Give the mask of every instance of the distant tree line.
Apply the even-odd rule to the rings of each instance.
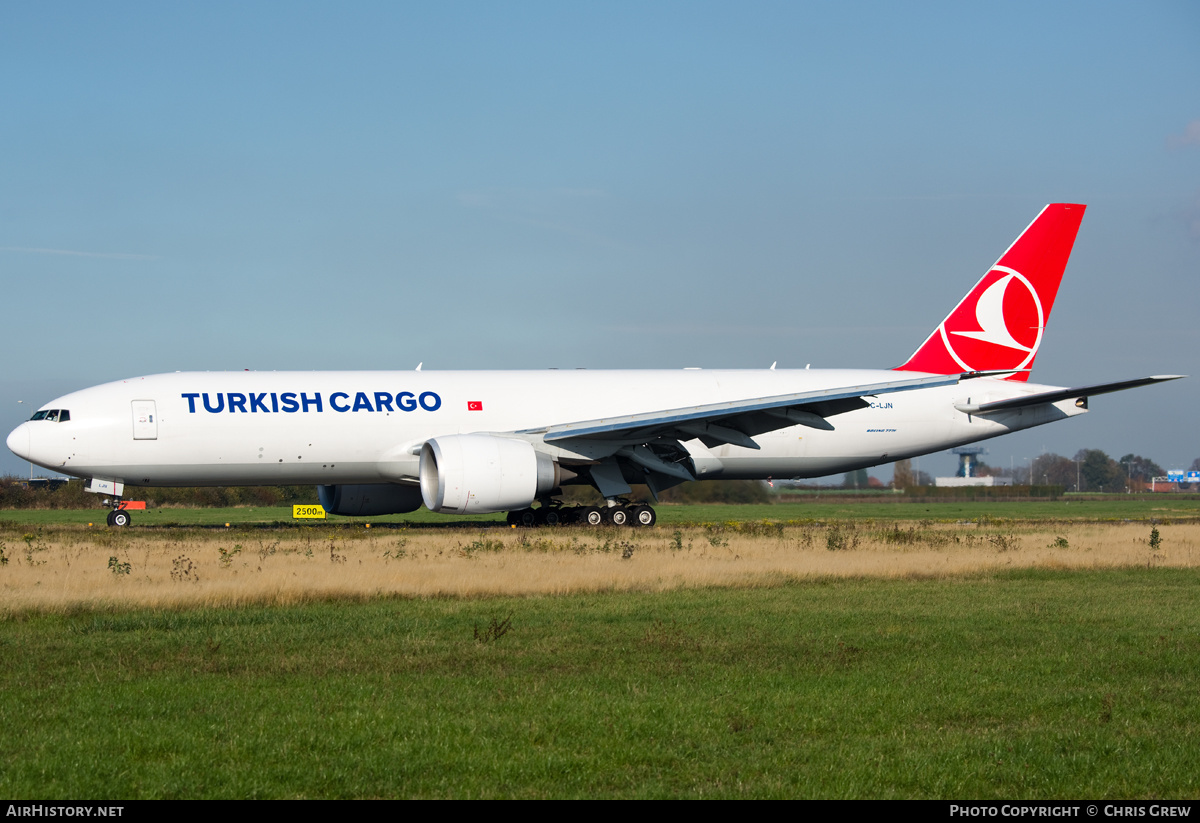
[[[186,487],[160,488],[127,486],[123,499],[144,500],[149,508],[172,507],[219,508],[245,506],[281,506],[318,503],[316,486]],[[82,480],[75,480],[50,488],[40,485],[30,486],[28,480],[15,477],[0,478],[0,509],[81,509],[100,508],[104,496],[84,492]],[[663,492],[658,500],[663,503],[768,503],[771,499],[764,482],[747,480],[725,481],[714,480],[681,484]],[[570,486],[564,489],[565,502],[577,504],[600,504],[604,499],[590,487]],[[630,498],[640,501],[649,501],[653,498],[645,486],[635,486]]]
[[[975,471],[976,476],[990,476],[1010,478],[1014,485],[1060,486],[1071,492],[1123,492],[1127,490],[1137,491],[1150,486],[1153,478],[1165,476],[1167,472],[1151,459],[1131,453],[1115,460],[1099,449],[1080,449],[1072,459],[1052,452],[1036,457],[1028,467],[1016,467],[1012,469],[990,465],[981,460],[976,460]],[[932,479],[922,471],[919,478],[912,472],[911,461],[896,461],[893,484],[897,489],[932,485]],[[1191,470],[1200,470],[1200,457],[1192,462]]]
[[[1068,490],[1078,492],[1112,492],[1137,491],[1151,484],[1154,477],[1165,476],[1166,472],[1151,459],[1130,453],[1116,461],[1100,449],[1080,449],[1072,459],[1053,453],[1043,454],[1034,459],[1029,469],[1020,470],[1030,482],[1052,485],[1060,485]]]
[[[914,470],[911,460],[907,459],[894,462],[894,473],[892,487],[896,489],[905,489],[915,487],[924,487],[934,485],[934,480],[928,473]]]
[[[665,504],[693,504],[706,503],[729,504],[768,503],[772,500],[765,483],[751,480],[713,480],[686,482],[661,492],[657,502]],[[565,486],[562,497],[565,503],[576,505],[602,505],[605,499],[590,486]],[[645,485],[634,485],[628,498],[640,502],[653,502],[653,497]]]
[[[214,508],[242,506],[272,506],[317,503],[316,486],[200,487],[155,488],[126,486],[124,499],[143,500],[152,508],[177,506]],[[14,477],[0,478],[0,509],[80,509],[99,508],[105,496],[88,493],[83,490],[83,481],[74,479],[53,488],[31,486],[27,480]]]
[[[1132,453],[1115,460],[1099,449],[1081,449],[1072,459],[1051,452],[1036,457],[1030,467],[1017,467],[1012,471],[977,460],[976,473],[980,476],[1010,477],[1014,485],[1060,486],[1069,491],[1112,492],[1137,491],[1149,486],[1153,478],[1167,475],[1155,461]],[[211,508],[246,506],[277,506],[317,503],[316,486],[236,486],[157,488],[126,486],[125,499],[143,500],[152,508],[176,506]],[[31,486],[26,479],[10,476],[0,478],[0,509],[74,509],[99,508],[102,497],[84,492],[81,480],[72,480],[54,488]],[[738,504],[771,502],[772,498],[764,482],[748,480],[715,480],[684,483],[659,494],[661,504],[715,503]],[[935,480],[926,472],[913,470],[912,460],[895,461],[892,488],[902,489],[933,486]],[[594,489],[584,486],[567,486],[563,495],[565,502],[575,504],[599,504],[604,501]],[[841,486],[848,489],[884,488],[882,483],[862,469],[845,473]],[[646,502],[653,500],[646,486],[635,486],[629,498]],[[1191,463],[1190,470],[1200,471],[1200,456]]]

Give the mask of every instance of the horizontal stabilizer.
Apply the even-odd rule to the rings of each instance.
[[[955,406],[959,411],[970,414],[984,414],[1021,408],[1072,399],[1085,398],[1090,396],[1115,392],[1177,379],[1182,379],[1185,375],[1159,375],[1129,380],[1064,389],[1027,395],[1004,400],[981,404],[960,404]]]

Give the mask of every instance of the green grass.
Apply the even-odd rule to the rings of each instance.
[[[12,798],[257,797],[927,797],[962,798],[1195,797],[1200,790],[1200,613],[1194,605],[1200,574],[1193,570],[1142,569],[1113,572],[1029,572],[945,581],[834,581],[753,589],[481,600],[384,600],[236,610],[87,612],[67,615],[29,615],[0,622],[0,795]]]
[[[827,496],[814,496],[810,502],[733,505],[710,504],[692,505],[663,505],[656,508],[661,524],[673,524],[757,520],[928,520],[943,521],[973,520],[982,517],[1031,520],[1172,520],[1200,518],[1200,496],[1152,495],[1105,496],[1069,495],[1059,500],[909,502],[899,495],[883,496],[876,500],[848,500]],[[208,526],[293,523],[290,507],[188,508],[165,508],[131,512],[135,526]],[[351,523],[387,525],[398,524],[504,524],[504,514],[448,517],[422,509],[411,514],[369,518],[348,518],[332,516],[326,521],[307,521],[311,523],[342,524]],[[11,510],[0,510],[0,519],[34,525],[104,523],[106,510]]]

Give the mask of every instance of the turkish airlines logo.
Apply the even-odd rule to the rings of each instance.
[[[1043,335],[1045,319],[1040,299],[1031,283],[1015,269],[996,265],[940,326],[940,333],[946,349],[957,363],[966,371],[1016,371],[1028,367],[1035,357]]]
[[[467,401],[467,411],[483,411],[483,405],[482,401]]]

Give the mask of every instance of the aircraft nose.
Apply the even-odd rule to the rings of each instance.
[[[6,444],[9,450],[23,459],[30,460],[30,437],[28,423],[23,423],[12,431],[7,438]]]

